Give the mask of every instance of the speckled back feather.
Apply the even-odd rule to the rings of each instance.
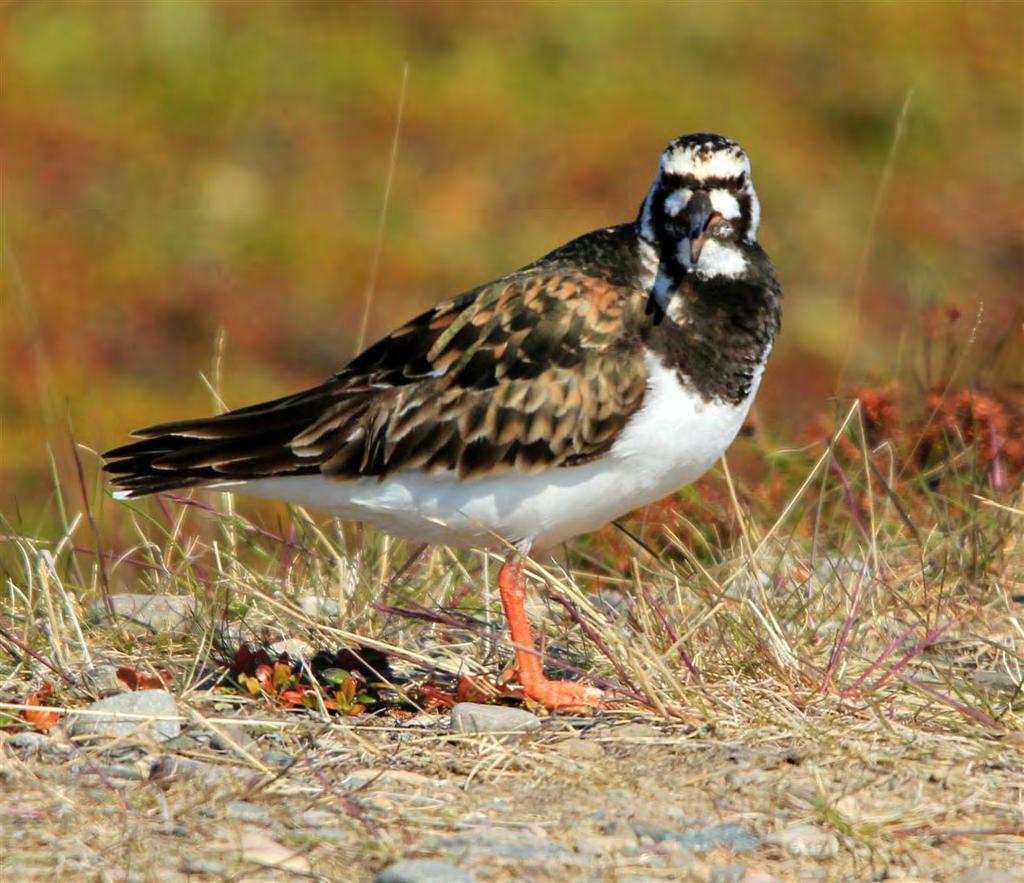
[[[107,452],[116,486],[134,493],[240,478],[321,473],[336,477],[383,476],[402,469],[456,473],[462,478],[503,470],[529,472],[586,462],[608,450],[625,423],[642,402],[646,378],[639,337],[622,338],[627,311],[643,311],[647,296],[601,268],[628,232],[625,228],[593,233],[518,272],[436,306],[374,344],[323,385],[295,395],[210,418],[157,425],[137,432],[144,440]]]

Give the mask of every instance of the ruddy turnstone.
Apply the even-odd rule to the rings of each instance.
[[[652,502],[701,476],[727,449],[745,420],[780,325],[782,294],[771,263],[757,241],[760,212],[747,157],[738,144],[717,134],[691,134],[672,141],[661,155],[657,174],[634,222],[589,232],[519,270],[437,305],[369,347],[321,386],[212,417],[161,424],[133,433],[142,440],[108,451],[106,467],[121,499],[194,486],[298,503],[371,524],[389,533],[420,542],[512,548],[499,575],[499,587],[517,656],[517,676],[527,696],[551,708],[584,709],[598,704],[603,692],[583,684],[545,678],[525,614],[521,556],[556,545]]]

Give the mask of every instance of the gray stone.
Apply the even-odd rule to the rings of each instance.
[[[177,737],[181,731],[181,722],[173,720],[148,721],[140,718],[118,718],[117,714],[125,714],[164,717],[176,716],[178,712],[174,697],[165,690],[143,690],[123,693],[98,700],[87,707],[88,712],[110,712],[110,716],[73,714],[70,721],[70,732],[73,737],[102,736],[116,738],[132,736],[163,741]]]
[[[129,766],[124,764],[113,764],[109,765],[102,765],[85,769],[83,772],[92,773],[106,779],[119,779],[131,781],[143,781],[148,778],[149,770],[138,767]]]
[[[453,733],[500,735],[533,733],[540,730],[541,724],[539,718],[522,709],[473,703],[458,703],[451,709],[451,729]]]
[[[44,761],[57,762],[65,760],[74,750],[72,745],[66,743],[66,734],[62,726],[58,725],[47,735],[36,732],[25,732],[13,734],[7,738],[6,744],[25,755],[35,756]]]
[[[255,741],[249,734],[243,724],[230,724],[221,722],[216,725],[216,729],[206,730],[212,747],[221,751],[235,752],[238,748],[253,753],[257,751],[257,745]]]
[[[262,755],[262,760],[265,765],[276,768],[283,768],[288,766],[294,762],[295,758],[289,754],[275,750],[268,750]]]
[[[328,826],[337,821],[337,814],[335,813],[314,809],[303,812],[294,820],[293,825],[297,827],[314,828],[319,828]]]
[[[253,780],[255,775],[253,770],[245,767],[220,765],[172,755],[163,755],[152,762],[150,773],[151,779],[175,780],[190,781],[202,786],[217,786],[229,781],[239,783],[244,783]]]
[[[198,738],[194,732],[184,732],[178,736],[168,740],[163,743],[164,750],[172,752],[183,753],[195,752],[204,750],[209,747],[209,740]]]
[[[742,825],[731,823],[718,824],[706,827],[693,827],[682,830],[673,830],[635,822],[633,829],[638,837],[648,837],[655,843],[671,842],[683,848],[700,852],[721,848],[736,852],[750,851],[759,848],[762,842],[758,835]]]
[[[565,863],[575,863],[579,859],[560,844],[527,831],[492,827],[480,827],[438,841],[434,846],[472,856],[494,857],[517,862],[536,862],[557,861]]]
[[[52,741],[49,736],[35,732],[22,732],[10,736],[6,741],[12,748],[23,751],[37,752],[41,753],[48,750]]]
[[[111,603],[116,616],[154,633],[186,631],[195,614],[195,602],[191,597],[178,595],[125,593],[111,596]],[[100,599],[89,607],[89,618],[94,621],[104,621],[110,616],[106,603]]]
[[[256,824],[268,824],[271,820],[270,812],[263,806],[243,801],[229,801],[225,806],[224,814],[227,819]]]
[[[128,689],[127,685],[117,677],[117,667],[109,664],[98,664],[84,672],[84,686],[94,694],[103,697],[120,693]]]
[[[820,859],[831,858],[838,854],[839,848],[838,838],[831,832],[823,831],[813,825],[805,824],[799,824],[790,826],[769,836],[766,842],[783,848],[794,855]]]
[[[392,865],[380,872],[375,879],[375,883],[476,883],[476,877],[471,873],[446,862],[433,860],[405,860]]]

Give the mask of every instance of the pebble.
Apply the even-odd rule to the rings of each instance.
[[[500,706],[471,703],[458,703],[451,709],[451,732],[463,734],[491,734],[495,735],[524,734],[540,731],[541,720],[529,712],[522,709]]]
[[[575,857],[562,845],[527,831],[492,827],[480,827],[438,841],[435,846],[451,851],[464,852],[469,855],[495,857],[511,861],[528,862],[541,862],[550,861],[573,862]]]
[[[119,779],[131,781],[143,781],[148,778],[149,770],[143,766],[135,767],[122,764],[113,764],[90,767],[83,770],[83,773],[94,774],[107,779]]]
[[[668,841],[679,845],[684,848],[700,852],[721,848],[736,852],[752,851],[762,846],[761,838],[751,830],[735,823],[718,824],[706,827],[694,827],[681,830],[672,830],[634,822],[633,828],[638,837],[648,837],[657,844]]]
[[[219,765],[172,755],[164,755],[151,762],[150,779],[174,780],[178,779],[209,787],[219,785],[229,780],[245,782],[253,778],[254,770],[244,767]]]
[[[88,669],[84,672],[84,686],[93,693],[101,697],[118,694],[127,690],[127,685],[117,677],[117,667],[109,664],[100,664]]]
[[[190,597],[181,595],[124,593],[111,596],[111,604],[116,616],[156,633],[174,632],[179,633],[187,631],[195,615],[195,601]],[[105,621],[110,615],[105,602],[101,599],[90,606],[88,616],[93,621]]]
[[[167,751],[181,753],[186,753],[200,751],[209,747],[207,739],[198,738],[194,731],[192,732],[185,732],[164,742],[162,747]]]
[[[392,865],[380,872],[376,877],[374,883],[476,883],[476,877],[468,871],[446,862],[433,860],[405,860]]]
[[[839,848],[838,838],[831,832],[823,831],[813,825],[805,824],[799,824],[790,826],[769,836],[766,842],[784,848],[793,855],[821,859],[833,857],[838,854]]]
[[[24,751],[32,751],[42,753],[49,750],[52,741],[50,737],[41,733],[33,732],[24,732],[14,734],[6,739],[6,743],[13,748]]]
[[[320,828],[328,826],[337,821],[337,814],[321,810],[312,809],[303,812],[294,820],[293,825],[297,827],[312,828]]]
[[[105,736],[116,738],[131,736],[154,739],[162,742],[179,736],[181,732],[181,722],[171,720],[148,721],[137,718],[124,719],[110,716],[72,714],[70,724],[71,736]],[[116,714],[146,715],[163,717],[178,715],[175,699],[169,692],[162,690],[141,690],[123,693],[101,699],[88,705],[86,710]]]
[[[206,730],[211,746],[217,750],[235,752],[239,748],[254,754],[257,750],[256,741],[252,738],[241,723],[237,724],[220,723],[216,724],[216,731]]]
[[[280,769],[286,767],[291,764],[294,760],[293,756],[283,752],[275,750],[268,750],[263,754],[262,759],[263,763],[268,766]]]
[[[266,807],[243,801],[230,801],[225,805],[224,812],[225,818],[236,821],[257,824],[268,824],[271,820],[270,814]]]

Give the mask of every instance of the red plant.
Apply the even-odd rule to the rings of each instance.
[[[44,733],[48,732],[59,720],[59,715],[53,711],[31,709],[23,712],[22,717],[24,721],[36,729]],[[39,706],[46,705],[53,692],[52,686],[48,683],[44,683],[40,689],[26,698],[25,704],[29,706]]]
[[[172,674],[164,669],[159,670],[155,675],[142,672],[130,667],[121,667],[116,671],[116,676],[129,690],[162,689],[171,684],[173,680]]]

